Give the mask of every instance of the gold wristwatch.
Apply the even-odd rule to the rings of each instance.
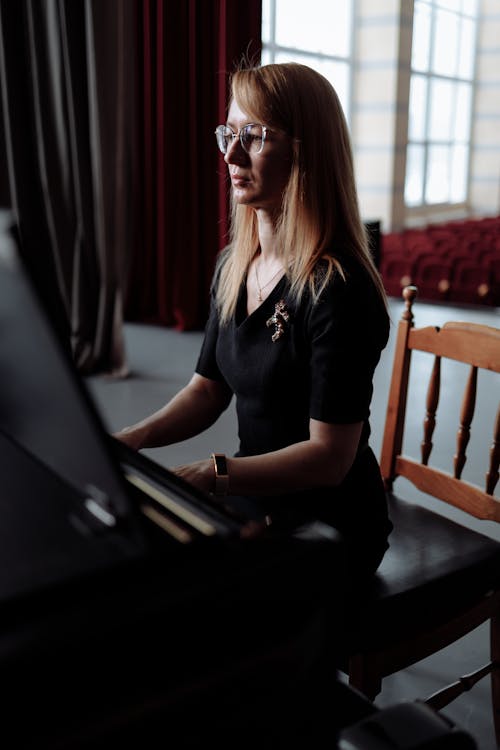
[[[218,497],[222,497],[226,496],[228,492],[229,480],[226,457],[224,454],[216,453],[212,453],[211,456],[214,464],[215,480],[215,489],[214,494]]]

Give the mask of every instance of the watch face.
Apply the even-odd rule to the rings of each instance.
[[[215,494],[219,496],[227,495],[229,482],[226,458],[224,454],[211,454],[214,462],[215,478]]]
[[[216,474],[220,476],[221,475],[227,475],[227,467],[226,456],[223,454],[215,454],[215,462]]]

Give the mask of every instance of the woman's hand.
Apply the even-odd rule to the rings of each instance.
[[[130,428],[125,428],[120,431],[112,433],[112,437],[113,437],[126,445],[132,449],[136,451],[140,450],[142,446],[142,439],[138,431],[134,430]]]
[[[215,484],[215,477],[213,461],[209,458],[187,464],[169,468],[172,472],[197,488],[207,493],[213,492]]]
[[[170,467],[170,471],[206,493],[212,493],[215,486],[215,478],[214,467],[212,459],[206,459],[184,465],[180,465],[175,467]],[[266,515],[266,519],[262,521],[248,520],[241,525],[240,534],[240,538],[249,540],[265,536],[269,529],[271,522],[270,517]],[[221,503],[223,506],[223,499]]]
[[[225,383],[208,379],[195,373],[188,384],[161,408],[140,421],[113,433],[113,436],[135,450],[165,446],[188,439],[198,434],[212,425],[229,404],[232,396],[231,392]]]

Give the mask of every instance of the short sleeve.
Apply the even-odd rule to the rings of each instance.
[[[216,358],[216,349],[219,331],[219,320],[216,302],[216,285],[217,271],[211,286],[210,295],[210,305],[209,316],[205,327],[204,336],[199,356],[195,369],[197,373],[207,378],[219,381],[224,380],[217,363]]]
[[[323,291],[318,301],[310,307],[306,334],[310,343],[311,390],[310,395],[310,417],[328,423],[351,423],[368,420],[370,412],[370,406],[373,390],[373,375],[383,349],[387,343],[389,326],[388,316],[384,305],[372,281],[365,272],[360,270],[355,274],[348,275],[344,281],[338,273]]]

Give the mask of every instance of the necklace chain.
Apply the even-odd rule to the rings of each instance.
[[[258,265],[258,261],[256,261],[254,266],[255,270],[255,276],[257,284],[258,289],[258,293],[257,298],[259,303],[263,302],[262,291],[268,286],[269,286],[279,273],[283,271],[283,266],[280,266],[273,276],[261,287],[259,280],[257,267]]]

